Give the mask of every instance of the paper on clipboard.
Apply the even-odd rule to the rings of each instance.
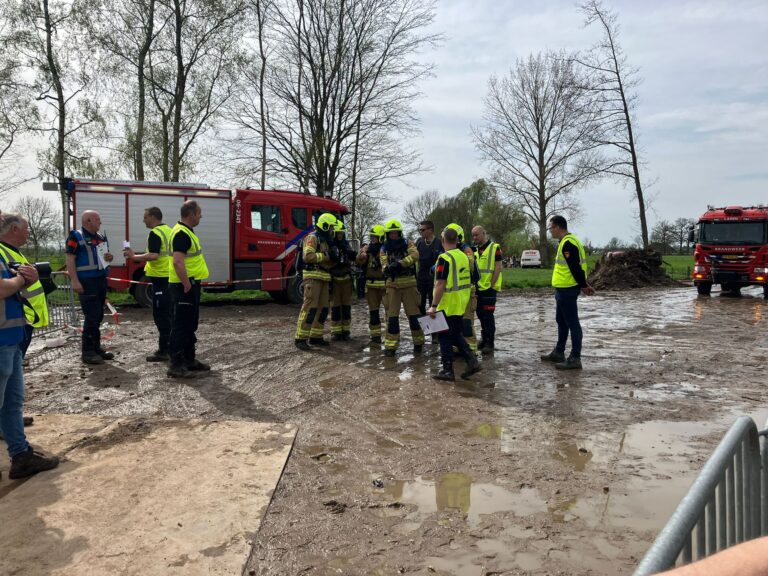
[[[109,250],[107,242],[102,242],[96,246],[96,250],[98,258],[99,264],[99,269],[105,269],[109,266],[105,259],[105,254],[109,252]]]
[[[418,321],[422,329],[425,334],[432,334],[446,331],[449,329],[445,313],[441,310],[436,313],[435,318],[432,318],[428,315],[422,317],[418,317]]]

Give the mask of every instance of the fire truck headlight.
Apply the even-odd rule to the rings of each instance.
[[[705,267],[703,266],[699,266],[697,265],[696,267],[695,265],[693,270],[695,274],[700,275],[704,273],[705,271]],[[701,276],[696,276],[699,277]]]

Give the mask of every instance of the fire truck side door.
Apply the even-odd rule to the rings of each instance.
[[[242,227],[242,235],[240,245],[241,259],[263,260],[272,261],[284,250],[285,238],[283,217],[281,207],[275,203],[246,201],[243,215],[246,225]]]

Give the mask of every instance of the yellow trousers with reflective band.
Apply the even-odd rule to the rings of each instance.
[[[463,335],[473,352],[477,352],[478,346],[474,323],[474,319],[477,307],[477,300],[476,287],[473,285],[471,289],[471,294],[469,302],[463,318]]]
[[[333,277],[331,288],[331,330],[332,334],[349,334],[351,329],[351,309],[353,294],[353,284],[350,276],[344,277]]]
[[[397,349],[400,338],[400,325],[399,320],[401,304],[408,319],[414,345],[423,345],[425,338],[417,319],[420,313],[419,307],[421,298],[420,294],[415,286],[403,288],[390,284],[387,288],[387,329],[384,343],[386,349]]]
[[[329,283],[322,280],[311,278],[305,278],[303,281],[304,293],[304,299],[297,323],[297,327],[295,339],[300,340],[305,340],[309,338],[322,338],[324,328],[324,324],[328,314],[329,300]]]
[[[369,333],[371,338],[381,338],[381,322],[380,309],[383,303],[384,309],[384,316],[387,317],[387,292],[385,287],[376,287],[369,284],[366,287],[366,299],[368,304],[369,314]]]

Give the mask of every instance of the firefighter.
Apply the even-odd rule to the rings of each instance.
[[[309,344],[320,346],[330,345],[323,337],[324,324],[328,314],[329,300],[329,287],[331,279],[330,270],[334,264],[330,249],[337,221],[336,217],[330,213],[323,213],[316,222],[314,232],[309,234],[303,241],[302,256],[302,271],[304,299],[297,323],[295,338],[296,347],[305,351],[310,350]]]
[[[145,262],[144,272],[151,282],[153,291],[153,317],[158,333],[158,349],[146,358],[147,362],[157,362],[169,360],[169,345],[171,326],[171,311],[169,287],[169,278],[171,262],[170,239],[173,230],[167,225],[163,223],[162,211],[156,207],[145,208],[143,220],[146,226],[150,231],[148,235],[146,253],[137,255],[130,247],[125,250],[125,257],[131,259],[137,263]]]
[[[453,367],[453,347],[456,347],[466,360],[467,368],[460,376],[465,380],[481,369],[478,361],[464,337],[464,317],[469,304],[471,293],[471,263],[466,253],[457,246],[459,236],[455,228],[447,227],[442,234],[442,244],[445,250],[438,258],[435,273],[435,283],[432,303],[427,312],[433,319],[439,310],[445,314],[449,329],[439,334],[440,350],[442,367],[438,374],[432,377],[438,380],[455,381]]]
[[[78,294],[84,317],[82,340],[82,361],[89,364],[103,364],[105,360],[114,359],[113,353],[104,350],[101,346],[100,326],[104,316],[104,306],[106,301],[108,265],[113,259],[113,255],[109,252],[106,238],[99,233],[101,222],[98,212],[87,210],[81,214],[81,229],[71,230],[66,243],[66,267],[74,290]],[[104,246],[108,250],[102,253]]]
[[[202,209],[196,201],[188,200],[181,206],[180,219],[172,230],[170,238],[172,258],[169,262],[169,284],[172,306],[172,321],[169,342],[170,365],[167,373],[168,377],[181,378],[194,377],[194,372],[210,370],[210,365],[197,360],[195,347],[197,340],[195,333],[199,323],[199,312],[202,281],[208,277],[209,273],[200,241],[193,229],[199,225],[202,215]]]
[[[336,262],[330,270],[331,276],[330,298],[331,302],[331,326],[332,340],[351,340],[351,309],[353,293],[352,270],[352,263],[356,256],[346,239],[345,229],[343,221],[339,219],[336,224],[334,236],[331,246],[332,259]]]
[[[414,353],[421,353],[424,342],[424,335],[418,321],[420,298],[416,285],[416,271],[418,260],[418,252],[414,244],[403,237],[402,226],[399,221],[391,219],[385,225],[386,240],[380,251],[380,261],[386,277],[387,297],[387,329],[384,343],[385,347],[384,356],[394,356],[400,340],[400,330],[399,319],[401,304],[408,318],[414,346]]]
[[[380,253],[385,237],[385,230],[383,225],[374,225],[370,232],[370,243],[363,245],[356,259],[356,264],[363,269],[365,276],[365,292],[369,310],[369,333],[371,342],[381,343],[381,324],[380,309],[383,302],[385,317],[387,313],[386,294],[386,284],[380,258]]]
[[[464,242],[464,232],[462,227],[454,222],[446,226],[456,231],[458,236],[458,241],[457,248],[463,251],[469,259],[471,276],[471,287],[469,303],[465,312],[463,322],[463,329],[464,337],[469,345],[473,353],[477,352],[478,348],[474,323],[474,318],[477,306],[477,284],[479,280],[479,272],[472,247]]]
[[[477,288],[477,316],[481,325],[481,340],[478,347],[481,352],[489,353],[495,349],[495,320],[494,316],[497,295],[501,289],[502,281],[502,254],[500,246],[489,239],[485,229],[481,226],[475,226],[472,230],[472,236],[478,270],[480,275]]]
[[[29,263],[19,248],[25,245],[29,236],[29,225],[27,220],[19,214],[5,213],[2,217],[2,225],[0,225],[0,255],[7,263],[12,265]],[[49,313],[45,291],[39,279],[35,283],[22,289],[18,295],[24,300],[24,309],[27,323],[24,327],[24,338],[20,345],[22,357],[25,355],[31,341],[34,329],[44,327],[49,324]]]
[[[568,231],[566,219],[558,214],[550,218],[548,228],[552,237],[559,241],[552,276],[552,285],[555,289],[556,313],[556,321],[558,329],[558,338],[554,349],[548,354],[540,356],[542,361],[555,363],[555,367],[562,370],[581,369],[582,330],[578,316],[577,299],[581,293],[589,297],[596,292],[588,283],[586,279],[587,266],[585,250],[577,237]],[[565,358],[566,343],[569,333],[571,337],[571,354]]]

